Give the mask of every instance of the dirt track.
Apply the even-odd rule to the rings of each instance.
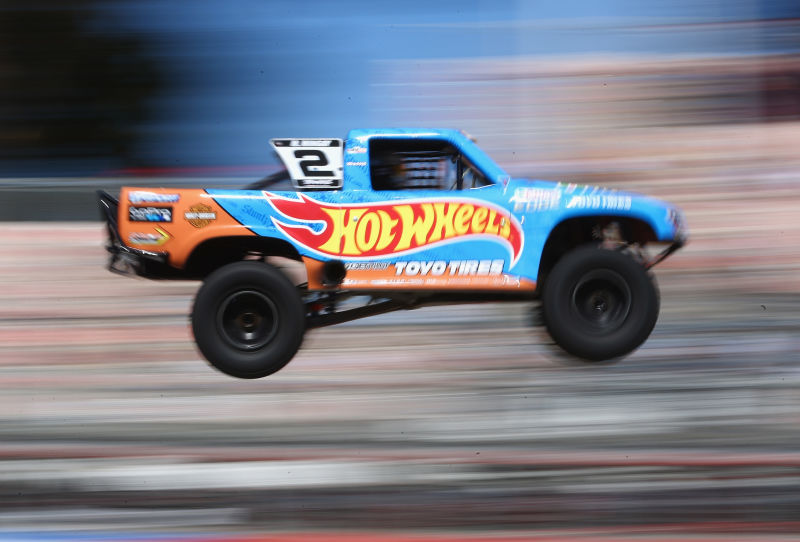
[[[789,221],[778,244],[766,245],[770,231],[755,229],[721,246],[710,242],[725,222],[721,210],[695,222],[695,242],[659,270],[663,314],[647,345],[621,364],[581,367],[558,360],[541,332],[528,326],[529,307],[522,305],[478,305],[397,313],[312,332],[299,356],[282,372],[259,381],[237,381],[208,369],[193,348],[186,318],[196,283],[150,283],[116,276],[104,271],[100,223],[4,224],[0,231],[0,538],[15,530],[245,532],[334,530],[563,533],[572,528],[589,537],[675,533],[734,533],[763,540],[761,533],[800,534],[800,345],[796,256],[789,251],[798,227]],[[740,247],[752,247],[749,260]]]

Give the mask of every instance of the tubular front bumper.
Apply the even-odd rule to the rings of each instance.
[[[113,272],[128,275],[136,275],[149,278],[165,278],[172,273],[167,263],[169,255],[165,252],[156,252],[133,248],[126,245],[120,235],[118,227],[118,200],[100,189],[97,194],[101,217],[105,221],[108,235],[108,242],[105,249],[111,254],[107,268]]]
[[[666,249],[656,255],[645,263],[645,268],[649,269],[653,267],[664,260],[673,253],[678,250],[684,246],[686,242],[686,238],[682,237],[669,245]]]

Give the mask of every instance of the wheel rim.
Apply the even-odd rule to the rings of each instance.
[[[279,314],[276,307],[272,300],[262,293],[254,290],[241,290],[233,293],[226,297],[220,305],[217,316],[217,326],[223,339],[237,349],[247,351],[257,350],[270,342],[277,334]]]
[[[628,317],[631,307],[631,293],[628,285],[621,275],[611,270],[603,269],[592,271],[582,276],[577,282],[572,291],[572,310],[586,329],[599,333],[607,333],[620,327]]]

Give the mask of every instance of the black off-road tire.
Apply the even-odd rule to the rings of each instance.
[[[548,275],[542,295],[542,316],[547,330],[557,345],[573,356],[588,361],[614,360],[628,354],[640,346],[649,336],[658,318],[660,302],[658,291],[652,276],[641,264],[625,253],[587,245],[575,249],[563,256]]]
[[[284,274],[271,265],[262,262],[244,261],[226,265],[208,276],[196,295],[191,317],[194,336],[198,348],[211,365],[220,371],[233,377],[251,379],[267,376],[283,368],[293,357],[300,347],[305,331],[305,308],[297,289]]]

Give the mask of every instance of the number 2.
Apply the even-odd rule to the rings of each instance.
[[[333,171],[319,169],[313,170],[309,169],[313,166],[320,167],[327,166],[329,163],[324,153],[319,150],[305,149],[307,150],[296,150],[294,153],[295,158],[299,159],[309,157],[314,157],[311,159],[301,160],[298,162],[304,174],[308,177],[333,177],[334,175]]]

